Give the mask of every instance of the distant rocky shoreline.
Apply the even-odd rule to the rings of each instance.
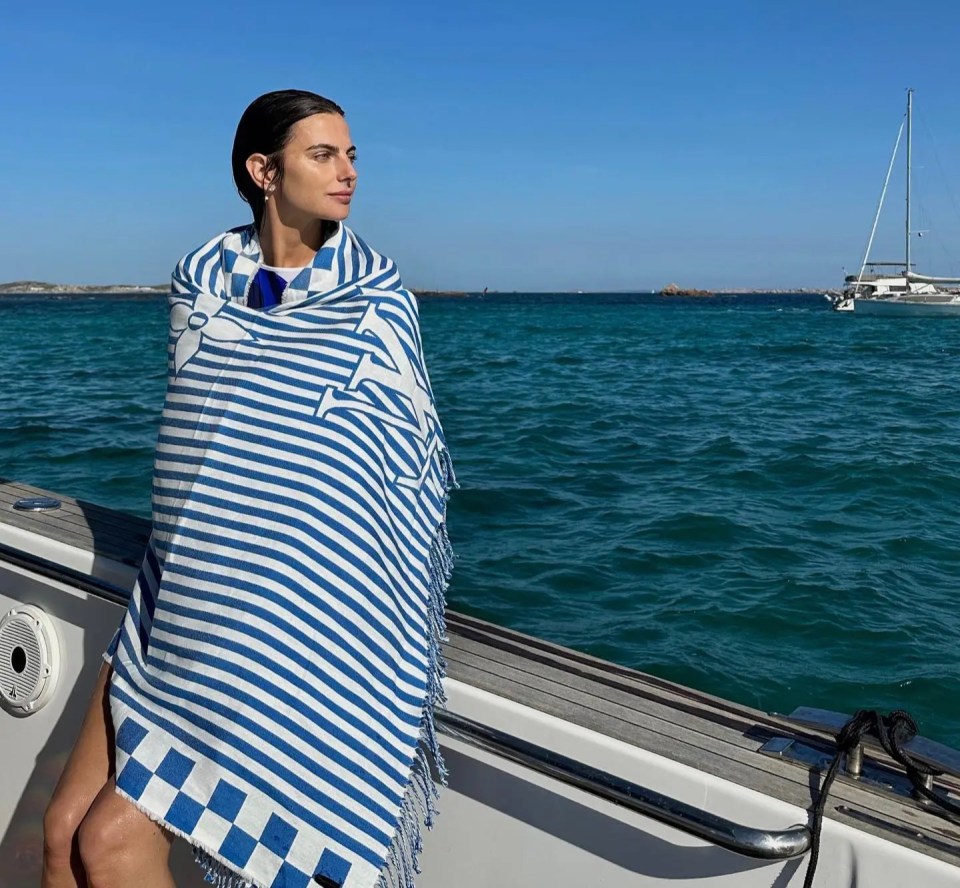
[[[106,285],[82,285],[58,284],[36,281],[16,281],[0,284],[0,296],[16,296],[47,295],[67,298],[97,296],[141,296],[145,297],[164,296],[169,293],[169,284],[143,285],[110,284]],[[673,297],[709,297],[717,295],[748,295],[759,294],[782,295],[798,295],[821,294],[825,292],[824,288],[766,288],[702,290],[681,288],[675,284],[670,284],[658,291],[642,289],[630,291],[615,291],[627,294],[656,294]],[[481,295],[479,291],[437,290],[420,290],[415,287],[411,290],[419,297],[463,297]],[[489,290],[486,294],[492,296],[509,292]],[[589,295],[583,291],[577,290],[567,292]],[[520,291],[508,291],[515,294]]]
[[[142,294],[146,295],[168,293],[170,284],[158,285],[129,285],[125,284],[91,285],[55,284],[37,281],[16,281],[0,284],[0,295],[101,295],[131,295]]]
[[[0,296],[15,296],[46,295],[68,297],[107,296],[166,296],[170,291],[170,284],[144,285],[110,284],[106,285],[85,285],[55,284],[37,281],[17,281],[0,284]],[[466,296],[471,294],[464,291],[438,291],[413,289],[417,296],[440,296],[447,297]]]
[[[788,289],[777,288],[765,289],[731,289],[709,290],[682,288],[674,282],[663,287],[659,292],[659,296],[670,297],[711,297],[719,295],[748,295],[757,294],[780,295],[819,295],[826,291],[822,288],[810,288]]]

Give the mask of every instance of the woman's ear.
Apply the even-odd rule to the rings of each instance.
[[[274,176],[274,172],[270,167],[269,160],[267,156],[261,153],[254,153],[247,158],[246,163],[246,168],[253,181],[261,190],[265,190],[272,180]]]

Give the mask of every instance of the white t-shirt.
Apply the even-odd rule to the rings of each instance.
[[[305,267],[278,267],[261,264],[260,267],[272,272],[273,272],[283,278],[288,285]]]

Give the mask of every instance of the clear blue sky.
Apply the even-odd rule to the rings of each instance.
[[[915,145],[918,226],[930,230],[915,246],[920,267],[932,273],[960,273],[960,104],[957,100],[960,5],[956,0],[795,2],[596,0],[490,0],[484,4],[373,0],[351,2],[56,2],[4,4],[0,26],[0,168],[3,172],[0,224],[0,280],[33,279],[80,283],[164,281],[180,255],[220,230],[250,220],[232,185],[228,159],[236,121],[249,100],[271,89],[294,87],[318,91],[344,106],[360,156],[360,191],[349,223],[376,248],[396,258],[409,286],[475,289],[646,289],[672,282],[701,287],[832,286],[859,264],[909,86],[916,88]],[[895,176],[874,258],[902,258],[902,179]]]

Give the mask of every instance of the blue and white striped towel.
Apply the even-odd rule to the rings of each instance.
[[[422,824],[431,825],[436,797],[429,759],[444,773],[433,725],[433,707],[441,701],[443,609],[451,556],[445,529],[445,502],[454,479],[423,361],[415,298],[402,287],[396,267],[342,225],[305,270],[289,284],[282,303],[262,312],[244,304],[261,257],[252,226],[229,231],[185,257],[175,272],[170,316],[169,377],[155,460],[152,537],[127,613],[109,650],[114,668],[109,698],[116,731],[116,788],[151,817],[191,842],[209,880],[224,888],[252,885],[270,888],[412,886]]]

